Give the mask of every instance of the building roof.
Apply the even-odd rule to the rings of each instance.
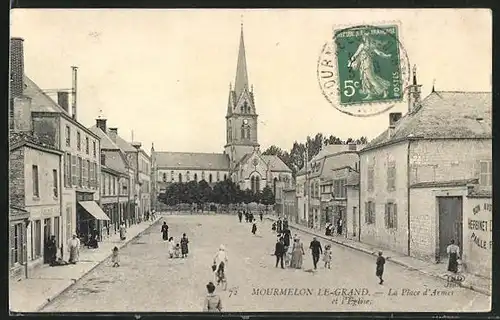
[[[154,152],[156,164],[158,168],[187,169],[210,170],[229,170],[229,158],[226,154],[218,153],[201,153],[179,152]]]
[[[114,150],[112,151],[103,151],[103,154],[105,154],[105,166],[115,171],[125,174],[127,174],[127,164],[125,159],[123,159],[121,155],[119,150]]]
[[[292,171],[278,156],[274,155],[262,155],[262,157],[265,161],[269,163],[269,166],[271,171],[277,171],[292,172]]]
[[[492,96],[491,92],[462,92],[441,91],[437,92],[433,92],[422,101],[420,107],[402,117],[397,123],[391,138],[388,134],[388,129],[367,144],[363,151],[413,137],[422,139],[449,138],[492,138]]]
[[[108,150],[120,150],[120,148],[112,141],[110,137],[99,128],[95,125],[89,128],[90,132],[91,131],[98,136],[99,136],[101,149]]]
[[[410,186],[412,188],[425,188],[446,187],[458,187],[465,186],[473,184],[478,184],[478,180],[477,178],[473,178],[471,179],[464,179],[445,181],[432,181],[415,183]]]
[[[45,112],[64,113],[69,114],[61,107],[41,89],[29,78],[25,74],[24,79],[25,87],[23,93],[27,97],[31,98],[31,111],[38,112]]]
[[[350,154],[357,154],[358,151],[353,150],[349,150],[349,145],[330,145],[323,148],[316,156],[312,158],[308,165],[309,170],[314,162],[320,162],[320,166],[319,170],[311,173],[310,178],[313,178],[321,175],[325,172],[330,172],[335,169],[350,166],[353,164],[351,159],[347,158],[345,159],[336,157],[337,155]],[[305,174],[305,166],[301,168],[297,174],[299,176]]]
[[[117,134],[115,144],[121,149],[125,152],[136,152],[137,150],[136,148],[132,146],[133,145],[122,138],[118,135]]]

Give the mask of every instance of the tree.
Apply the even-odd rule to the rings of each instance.
[[[275,196],[273,192],[273,191],[269,185],[265,185],[267,186],[262,190],[261,201],[261,203],[267,206],[268,205],[273,205],[275,202]]]
[[[249,203],[253,202],[253,193],[250,189],[246,188],[248,189],[244,190],[242,194],[243,194],[242,200],[245,204],[249,204]]]
[[[202,203],[207,203],[211,201],[212,199],[212,189],[208,183],[204,180],[201,180],[198,184],[198,189],[200,193],[200,198]]]

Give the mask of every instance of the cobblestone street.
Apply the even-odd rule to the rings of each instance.
[[[331,270],[324,269],[320,259],[318,272],[311,272],[312,262],[308,246],[312,236],[299,233],[306,250],[303,270],[296,270],[275,268],[274,248],[276,237],[271,231],[270,221],[259,222],[259,229],[256,236],[251,235],[251,224],[238,222],[237,217],[225,215],[173,216],[166,215],[155,226],[121,250],[121,267],[112,269],[110,259],[104,262],[72,287],[45,307],[42,312],[196,312],[201,311],[207,283],[213,279],[211,268],[212,259],[220,244],[225,244],[230,259],[227,270],[228,288],[226,292],[216,290],[222,297],[224,311],[233,312],[294,311],[382,311],[473,312],[490,310],[490,297],[464,288],[447,288],[445,282],[402,267],[390,262],[386,263],[384,285],[379,285],[375,273],[375,261],[372,256],[343,247],[332,245],[333,257]],[[189,256],[185,259],[169,259],[167,253],[167,243],[162,240],[160,230],[162,221],[167,221],[169,232],[178,241],[184,232],[189,236]],[[334,293],[342,293],[342,287],[345,295],[352,289],[369,293],[364,296],[343,297]],[[273,295],[286,291],[289,295]],[[389,296],[389,291],[398,294]]]

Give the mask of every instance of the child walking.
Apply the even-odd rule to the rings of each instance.
[[[113,267],[119,267],[119,251],[118,247],[115,246],[112,251],[112,257]]]
[[[331,265],[332,255],[331,245],[326,245],[325,247],[323,261],[324,259],[325,264],[325,268],[331,269]]]

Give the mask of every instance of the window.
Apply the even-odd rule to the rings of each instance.
[[[86,160],[86,169],[85,174],[86,182],[86,186],[90,188],[91,186],[92,175],[91,174],[91,167],[90,160]]]
[[[374,224],[375,222],[375,203],[372,201],[367,201],[369,202],[365,202],[365,223],[368,224]]]
[[[389,162],[387,169],[387,190],[390,191],[394,191],[396,187],[395,182],[396,184],[396,169],[395,162]]]
[[[83,177],[83,162],[81,157],[78,157],[78,186],[82,187]]]
[[[260,179],[258,176],[255,178],[256,192],[258,192],[260,191]]]
[[[77,132],[77,150],[80,151],[81,149],[81,136],[80,132]]]
[[[91,161],[87,160],[89,168],[89,180],[88,184],[89,188],[93,188],[94,186],[95,179],[94,178],[94,163],[90,163],[90,162]]]
[[[251,178],[251,191],[255,193],[255,178],[253,175]]]
[[[117,178],[113,177],[113,195],[116,195],[116,179]]]
[[[202,180],[205,180],[205,173],[206,172],[202,171]]]
[[[250,136],[250,131],[251,133],[250,128],[251,127],[247,126],[247,137],[246,135],[247,139],[248,139],[252,138]]]
[[[106,155],[103,153],[101,153],[100,156],[100,164],[102,165],[106,165]]]
[[[334,181],[334,194],[335,198],[346,198],[346,179],[339,179]]]
[[[166,182],[167,181],[167,177],[166,173],[163,173],[163,182]]]
[[[227,174],[224,174],[224,180],[227,180]]]
[[[178,175],[178,182],[182,182],[182,175],[180,172]]]
[[[196,172],[194,175],[194,181],[198,181],[198,177]]]
[[[96,143],[97,142],[93,141],[93,155],[95,159],[96,157]]]
[[[71,158],[71,162],[72,166],[71,170],[72,176],[72,185],[75,186],[78,184],[78,174],[77,157],[74,155],[72,155]]]
[[[64,185],[67,187],[71,186],[71,155],[68,153],[65,154],[64,163]]]
[[[32,176],[33,182],[32,180],[33,196],[35,197],[39,197],[39,180],[38,171],[38,167],[37,165],[33,165],[32,168]]]
[[[243,125],[242,124],[241,131],[241,138],[242,140],[245,139],[245,129]]]
[[[57,170],[54,169],[53,172],[53,195],[56,199],[58,196],[58,177]]]
[[[220,181],[220,174],[218,171],[216,174],[216,180],[219,181]]]
[[[97,188],[98,186],[98,170],[97,163],[94,162],[93,164],[94,170],[94,188]]]
[[[23,240],[23,223],[18,223],[10,226],[11,238],[11,266],[14,266],[16,264],[20,264],[24,263]]]
[[[395,203],[389,202],[385,204],[385,224],[386,228],[391,229],[397,229],[397,206]]]
[[[480,161],[480,171],[479,182],[481,186],[486,187],[491,187],[492,185],[492,161]]]
[[[71,135],[70,137],[71,133],[70,128],[67,124],[65,128],[65,136],[66,142],[66,146],[71,146]]]
[[[190,173],[191,172],[187,171],[186,176],[186,181],[189,182],[190,180]]]
[[[375,166],[371,165],[367,167],[369,168],[368,169],[367,174],[368,175],[367,180],[367,187],[368,191],[373,191],[374,189],[374,167]]]
[[[209,176],[209,183],[212,183],[212,173],[210,173]]]
[[[102,195],[106,195],[106,190],[105,185],[106,181],[106,177],[105,173],[102,173],[101,185],[101,189]]]
[[[35,220],[33,226],[32,247],[33,252],[32,253],[32,259],[34,260],[40,257],[41,257],[41,250],[42,244],[41,240],[42,236],[41,225],[41,220]]]
[[[108,193],[106,194],[111,195],[112,195],[112,183],[113,181],[111,176],[109,175],[106,177],[108,178],[107,181],[107,185]]]
[[[85,148],[86,154],[89,154],[89,148],[90,150],[89,145],[89,139],[87,136],[85,139]]]

